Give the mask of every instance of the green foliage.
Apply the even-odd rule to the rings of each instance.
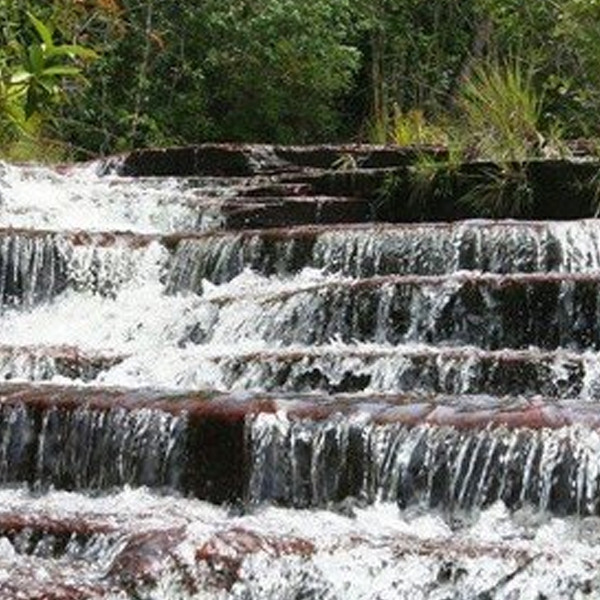
[[[370,72],[374,104],[381,101],[385,106],[373,106],[375,112],[386,113],[395,103],[402,114],[417,109],[421,110],[427,115],[435,115],[446,106],[461,74],[465,62],[469,56],[477,22],[478,7],[474,0],[408,0],[394,1],[378,0],[374,2],[367,2],[363,12],[363,24],[369,43],[363,54],[371,64]]]
[[[469,190],[460,198],[461,202],[473,208],[477,213],[483,217],[497,218],[520,217],[524,216],[531,207],[534,199],[532,190],[525,167],[521,164],[509,162],[495,165],[487,169],[473,181],[470,182]]]
[[[598,136],[600,132],[600,123],[597,117],[600,106],[600,31],[597,26],[600,21],[600,2],[596,0],[568,0],[557,5],[556,25],[553,32],[556,47],[563,47],[561,62],[555,72],[552,89],[554,93],[554,105],[550,108],[564,123],[568,133],[573,135]]]
[[[21,58],[13,65],[8,78],[8,85],[14,99],[23,101],[22,110],[25,122],[29,120],[35,115],[51,115],[53,107],[62,101],[65,94],[63,83],[65,78],[75,79],[82,77],[82,68],[72,63],[74,58],[95,59],[96,55],[93,51],[80,45],[68,44],[55,44],[53,28],[36,18],[33,14],[28,13],[28,17],[35,29],[38,39],[27,44],[14,44]]]
[[[338,125],[334,101],[348,90],[359,59],[356,49],[347,43],[352,26],[350,6],[348,0],[318,0],[301,4],[295,0],[263,0],[259,2],[224,3],[217,1],[205,3],[211,8],[199,16],[198,28],[204,25],[203,38],[210,48],[205,60],[205,72],[208,84],[214,84],[215,94],[210,98],[215,120],[231,139],[305,141],[332,138]]]
[[[452,201],[460,175],[460,169],[464,162],[463,148],[452,141],[448,143],[446,156],[441,158],[425,151],[418,154],[415,162],[408,167],[409,181],[409,204],[424,209],[428,202],[437,200]]]
[[[338,137],[345,124],[338,106],[352,86],[361,55],[351,43],[354,29],[350,0],[322,0],[306,3],[290,0],[171,2],[152,0],[126,0],[120,17],[125,33],[113,37],[104,51],[104,58],[90,74],[92,85],[78,111],[70,114],[69,134],[77,145],[87,145],[107,151],[146,145],[222,140],[297,142],[332,139]]]
[[[527,57],[531,64],[542,65],[556,52],[556,48],[552,48],[548,43],[557,19],[557,8],[560,3],[546,0],[531,0],[527,2],[520,0],[475,0],[476,10],[480,23],[487,23],[489,28],[487,33],[486,48],[485,54],[497,60],[511,56]],[[564,4],[573,0],[560,0]]]
[[[110,153],[140,146],[233,140],[291,143],[348,140],[420,144],[452,143],[461,124],[466,155],[495,156],[502,162],[546,151],[552,137],[600,136],[600,28],[600,0],[338,0],[233,0],[0,0],[0,136],[47,135],[90,153]],[[95,48],[100,58],[91,63],[88,48]],[[90,85],[83,85],[83,70]]]
[[[37,143],[42,141],[46,127],[55,117],[60,106],[68,102],[69,88],[75,81],[83,81],[82,62],[96,59],[97,55],[90,49],[78,44],[64,44],[55,42],[55,32],[50,22],[44,22],[31,13],[27,12],[28,29],[23,26],[15,30],[15,36],[0,55],[0,141],[5,147],[4,152],[14,156],[13,148],[18,147],[16,155],[34,153]],[[44,144],[48,151],[48,145],[44,139]]]
[[[391,125],[391,141],[396,144],[401,146],[418,145],[447,145],[450,140],[447,130],[440,126],[428,122],[422,110],[412,110],[402,114],[397,105],[395,105]]]
[[[519,63],[514,60],[507,64],[492,62],[480,64],[473,72],[471,76],[463,85],[460,92],[459,105],[462,114],[465,140],[471,151],[478,157],[502,161],[521,162],[536,155],[543,142],[543,138],[538,126],[542,109],[542,96],[535,90],[531,71],[524,72]]]
[[[449,197],[452,189],[454,176],[454,171],[446,161],[441,161],[424,154],[416,161],[415,165],[409,166],[410,188],[408,200],[410,205],[416,206],[422,208],[426,207],[427,203],[435,199]]]

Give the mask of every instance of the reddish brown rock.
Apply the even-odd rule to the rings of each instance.
[[[191,577],[186,575],[185,569],[180,563],[175,551],[178,544],[183,541],[185,532],[184,528],[144,531],[129,536],[126,543],[112,562],[107,577],[119,587],[129,591],[156,585],[166,574],[177,569],[179,577],[185,580],[189,593],[196,591]]]
[[[285,555],[292,555],[306,557],[313,555],[316,550],[314,544],[307,539],[287,536],[274,536],[266,535],[240,527],[234,528],[216,533],[195,552],[196,561],[207,565],[210,575],[209,583],[217,588],[229,590],[239,579],[241,565],[248,555],[260,553],[275,559]]]

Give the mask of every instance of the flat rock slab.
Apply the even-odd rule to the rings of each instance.
[[[55,377],[63,377],[85,381],[93,380],[99,373],[112,367],[124,360],[125,356],[102,352],[95,353],[68,346],[12,346],[0,344],[0,380],[8,381],[14,379],[18,380],[39,381],[49,380]]]
[[[600,375],[597,371],[598,354],[592,353],[579,353],[560,351],[519,350],[484,351],[471,347],[433,347],[410,345],[391,347],[372,345],[323,346],[285,348],[260,351],[217,352],[199,356],[198,363],[186,369],[186,376],[197,381],[210,381],[220,389],[234,388],[274,392],[334,394],[364,392],[375,393],[393,389],[398,393],[417,392],[428,394],[488,394],[496,396],[512,395],[516,396],[595,399],[600,395]]]
[[[446,164],[447,150],[443,148],[423,147],[362,146],[358,145],[292,147],[224,144],[207,144],[191,147],[140,150],[106,162],[108,166],[118,163],[117,172],[125,176],[214,176],[247,177],[259,175],[319,174],[319,178],[311,182],[313,195],[345,196],[360,198],[370,203],[372,210],[363,220],[402,222],[431,221],[453,221],[481,216],[544,219],[570,219],[594,216],[597,209],[595,183],[599,167],[596,161],[568,160],[532,160],[520,165],[504,165],[482,162],[465,163],[458,166]],[[420,173],[418,161],[424,156],[438,161],[437,169]],[[282,226],[287,221],[275,211],[271,217],[261,219],[266,223],[277,221]]]
[[[326,169],[351,170],[359,168],[382,168],[403,166],[412,163],[420,153],[442,157],[447,153],[443,148],[429,147],[420,149],[370,145],[310,146],[280,146],[237,144],[206,144],[196,146],[174,148],[138,150],[124,156],[118,168],[119,173],[126,176],[244,176],[256,174],[291,172],[303,169]]]
[[[537,428],[542,427],[557,428],[582,423],[594,429],[600,423],[600,405],[591,401],[572,399],[521,398],[512,396],[423,394],[406,392],[401,394],[364,393],[331,395],[323,394],[265,393],[221,393],[206,391],[172,391],[138,388],[134,389],[84,386],[65,386],[49,384],[1,383],[0,388],[0,408],[5,414],[14,411],[78,413],[86,412],[104,414],[114,411],[124,414],[141,414],[156,413],[185,419],[189,428],[211,422],[234,428],[248,418],[261,414],[285,414],[287,418],[321,421],[341,415],[360,415],[365,422],[382,423],[395,423],[412,426],[424,423],[468,429],[478,429],[493,426]]]
[[[195,235],[182,234],[162,238],[164,244],[174,251],[174,269],[179,272],[172,282],[181,289],[199,289],[199,283],[203,278],[218,283],[230,280],[247,268],[268,275],[287,276],[307,267],[322,269],[326,272],[362,278],[378,275],[438,275],[470,270],[492,273],[564,272],[591,273],[600,271],[600,225],[594,220],[571,222],[468,221],[459,223],[363,224],[310,225],[234,231],[219,230]]]
[[[600,329],[597,318],[599,302],[600,280],[596,274],[533,273],[504,275],[469,273],[458,273],[450,276],[389,276],[360,279],[340,279],[326,278],[298,286],[257,289],[242,298],[260,308],[260,318],[240,322],[236,333],[240,339],[262,340],[287,345],[305,345],[324,344],[333,339],[348,343],[385,343],[394,345],[412,342],[451,345],[472,345],[491,350],[504,348],[523,349],[534,346],[545,349],[596,350],[600,348]],[[207,343],[222,322],[220,312],[215,310],[210,320],[198,324],[204,338],[191,333],[190,342]],[[211,297],[210,302],[225,312],[243,300],[234,290]]]
[[[572,400],[551,401],[483,396],[401,395],[342,395],[336,396],[261,394],[167,393],[163,391],[19,384],[0,385],[0,433],[4,442],[0,452],[0,479],[6,483],[26,483],[37,488],[106,490],[125,485],[173,489],[214,502],[239,502],[245,499],[276,499],[286,504],[308,501],[313,504],[367,494],[361,486],[372,478],[365,475],[378,464],[369,440],[372,435],[395,436],[401,441],[411,430],[428,432],[423,439],[446,440],[457,453],[463,443],[476,444],[481,435],[489,436],[482,448],[488,447],[498,435],[501,459],[509,451],[511,430],[516,432],[521,446],[537,448],[547,431],[556,430],[559,437],[571,438],[570,428],[578,427],[594,433],[600,426],[600,409],[596,403]],[[284,462],[301,458],[312,445],[313,460],[337,463],[342,481],[324,484],[329,491],[324,496],[311,494],[300,501],[286,492],[283,496],[273,487],[255,483],[257,477],[281,477],[304,472],[303,462],[290,471]],[[409,499],[419,497],[412,484],[402,492]],[[578,444],[563,446],[569,457],[580,451]],[[568,511],[576,509],[579,501],[571,498]],[[271,458],[265,462],[257,458],[265,451]],[[106,461],[107,456],[119,456],[119,461]],[[295,426],[304,431],[295,439]],[[433,468],[419,462],[419,469]]]

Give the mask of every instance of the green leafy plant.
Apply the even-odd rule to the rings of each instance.
[[[410,187],[408,199],[409,203],[414,206],[425,207],[428,201],[441,196],[446,196],[451,187],[452,173],[446,161],[440,161],[425,154],[421,154],[418,158],[416,162],[408,168]]]
[[[539,128],[539,124],[542,108],[542,95],[538,94],[533,84],[533,72],[522,68],[518,61],[514,60],[504,64],[493,61],[483,63],[474,69],[471,75],[462,87],[458,104],[463,118],[464,137],[471,153],[480,158],[488,159],[500,162],[521,162],[536,155],[543,144],[544,139]]]
[[[416,145],[447,145],[449,141],[449,135],[443,128],[433,124],[427,120],[423,111],[418,109],[414,109],[403,113],[395,103],[390,128],[391,141],[401,146]]]
[[[337,171],[344,172],[354,172],[359,168],[358,162],[355,156],[350,153],[343,153],[332,163],[332,168]]]
[[[469,190],[460,198],[460,202],[472,207],[480,216],[498,218],[519,217],[524,215],[532,205],[534,198],[532,189],[525,166],[521,163],[504,163],[491,166],[472,178],[469,184]]]
[[[2,131],[4,140],[10,138],[17,142],[25,138],[34,139],[42,135],[44,123],[52,120],[58,107],[67,101],[70,90],[68,86],[77,80],[84,81],[82,67],[78,60],[93,60],[98,56],[90,49],[81,45],[56,43],[54,39],[54,31],[51,25],[43,22],[31,13],[26,14],[35,34],[34,39],[26,42],[13,39],[7,53],[2,55],[0,62],[0,120],[3,124]]]
[[[419,153],[415,162],[408,167],[410,186],[409,200],[411,204],[424,206],[429,199],[440,198],[450,198],[454,190],[459,170],[464,161],[463,151],[461,146],[452,141],[448,144],[446,156],[442,159],[426,152]]]

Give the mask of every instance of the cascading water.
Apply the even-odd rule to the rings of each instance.
[[[0,166],[0,598],[90,600],[213,598],[227,600],[453,598],[542,598],[595,597],[600,591],[600,419],[596,411],[600,389],[600,226],[597,221],[474,221],[410,224],[373,222],[373,197],[331,192],[330,165],[311,159],[309,149],[207,147],[190,150],[195,171],[187,174],[177,167],[187,151],[148,152],[105,163],[59,168]],[[375,158],[381,149],[352,150]]]

